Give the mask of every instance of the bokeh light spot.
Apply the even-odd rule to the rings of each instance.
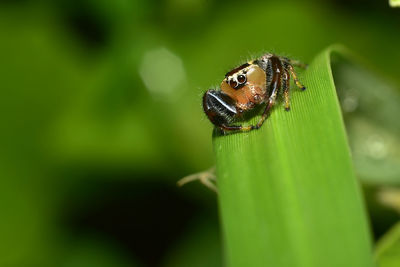
[[[181,59],[166,48],[162,47],[145,53],[140,66],[139,72],[142,79],[147,88],[156,100],[170,100],[174,99],[185,79],[185,72],[182,61]]]

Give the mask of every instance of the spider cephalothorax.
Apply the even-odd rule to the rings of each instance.
[[[221,83],[220,90],[208,90],[203,97],[203,108],[210,121],[218,127],[226,131],[247,131],[260,128],[267,117],[270,110],[275,103],[281,89],[283,89],[284,101],[286,110],[290,109],[289,97],[290,81],[290,77],[293,77],[295,84],[304,91],[306,89],[299,81],[294,70],[293,66],[305,67],[305,65],[296,61],[270,54],[266,54],[260,58],[244,64],[232,70],[225,75],[225,79]],[[255,125],[244,126],[240,125],[231,125],[243,112],[248,111],[265,102],[266,106],[259,122]]]

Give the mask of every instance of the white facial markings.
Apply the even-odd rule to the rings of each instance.
[[[229,77],[230,80],[232,80],[237,83],[237,86],[242,85],[248,84],[247,79],[247,74],[252,71],[253,71],[250,65],[249,67],[247,67],[242,70],[241,70],[237,73],[236,73]],[[245,82],[240,82],[238,79],[238,77],[241,75],[243,75],[245,80],[243,81]]]

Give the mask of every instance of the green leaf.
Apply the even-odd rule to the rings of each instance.
[[[393,267],[400,266],[400,222],[399,222],[394,226],[379,240],[375,250],[375,254],[377,261],[379,267]]]
[[[353,171],[344,125],[331,71],[331,55],[343,49],[331,47],[316,57],[306,71],[299,71],[301,81],[308,87],[304,93],[294,89],[292,94],[291,111],[286,113],[281,105],[277,105],[261,129],[256,131],[226,135],[216,130],[213,137],[217,164],[218,185],[220,194],[219,201],[225,245],[227,266],[311,266],[372,266],[371,240],[361,194]],[[251,123],[257,122],[258,118],[253,118]]]

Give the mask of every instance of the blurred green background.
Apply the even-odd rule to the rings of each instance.
[[[201,96],[204,91],[219,84],[225,72],[236,65],[265,51],[269,51],[308,62],[319,52],[332,43],[342,43],[364,59],[372,70],[396,87],[400,88],[400,9],[391,9],[386,1],[360,0],[249,1],[181,0],[114,0],[51,1],[9,0],[0,2],[0,115],[2,127],[0,137],[0,266],[222,266],[221,243],[215,194],[196,183],[180,188],[176,188],[175,182],[183,176],[206,169],[213,165],[211,134],[212,126],[202,113]],[[379,207],[372,201],[369,206],[375,238],[381,236],[399,217],[394,210]]]

